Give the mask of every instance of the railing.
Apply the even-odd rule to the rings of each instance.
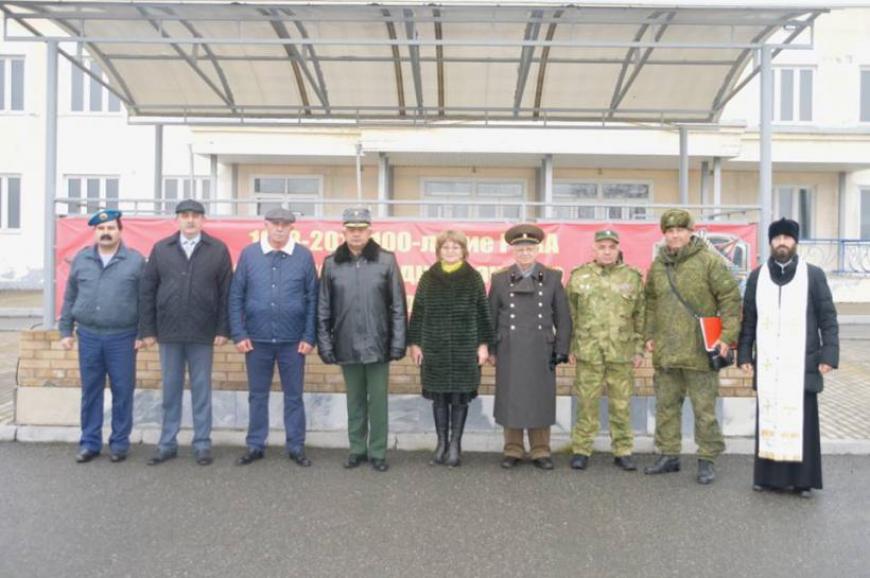
[[[802,239],[798,245],[798,252],[807,262],[815,265],[827,271],[839,274],[862,275],[860,276],[870,275],[870,240],[832,239]]]

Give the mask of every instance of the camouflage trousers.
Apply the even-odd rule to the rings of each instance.
[[[691,400],[694,416],[694,438],[697,445],[699,458],[713,460],[725,450],[723,437],[715,413],[715,406],[718,395],[719,380],[717,372],[680,369],[656,368],[654,380],[656,395],[656,421],[655,444],[663,455],[677,455],[681,454],[682,440],[681,426],[683,405],[686,395]]]
[[[630,406],[633,387],[634,371],[631,363],[616,363],[594,364],[578,362],[574,384],[574,392],[577,403],[577,414],[572,433],[572,453],[589,456],[592,452],[593,441],[599,430],[599,405],[605,384],[607,386],[609,426],[613,455],[618,456],[631,455],[633,447],[633,432],[631,423]]]

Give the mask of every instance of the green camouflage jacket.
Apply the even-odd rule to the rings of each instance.
[[[645,340],[655,340],[653,362],[655,367],[679,368],[697,370],[709,370],[709,364],[703,345],[699,323],[679,301],[670,286],[665,266],[673,266],[673,278],[679,292],[698,314],[705,316],[720,316],[722,320],[722,342],[735,343],[738,336],[740,321],[740,295],[737,282],[723,259],[696,237],[692,237],[690,243],[675,254],[668,252],[666,246],[661,248],[649,271],[645,288],[646,302],[646,313]]]
[[[566,289],[574,327],[571,351],[579,361],[589,363],[630,363],[635,355],[642,353],[644,320],[643,276],[637,269],[621,263],[606,267],[590,262],[574,269]]]

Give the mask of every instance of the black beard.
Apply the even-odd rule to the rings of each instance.
[[[797,245],[796,245],[790,249],[784,246],[779,246],[774,249],[774,258],[777,262],[782,263],[786,263],[790,261],[795,255],[797,250]]]

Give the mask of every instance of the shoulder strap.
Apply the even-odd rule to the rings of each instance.
[[[690,313],[695,319],[700,319],[701,317],[686,301],[679,292],[676,287],[673,277],[673,265],[665,263],[665,268],[666,274],[672,291],[678,300]]]

